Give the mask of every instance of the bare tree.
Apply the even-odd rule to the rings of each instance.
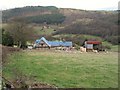
[[[22,48],[25,46],[27,41],[29,41],[33,40],[33,37],[35,33],[34,29],[29,25],[24,22],[20,21],[22,22],[13,22],[9,24],[8,23],[7,29],[12,37],[13,37],[14,43],[15,44],[19,47]]]

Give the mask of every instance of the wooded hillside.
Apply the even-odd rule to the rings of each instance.
[[[118,26],[119,22],[118,17],[118,11],[91,11],[75,9],[65,8],[59,8],[52,6],[42,7],[44,6],[27,6],[27,7],[11,9],[9,10],[4,10],[3,13],[3,23],[7,23],[13,20],[18,19],[24,20],[28,23],[30,24],[32,23],[37,24],[41,24],[45,23],[49,25],[52,24],[52,25],[56,25],[57,27],[54,33],[53,34],[53,35],[62,34],[85,34],[90,35],[99,36],[110,42],[114,44],[118,44]]]

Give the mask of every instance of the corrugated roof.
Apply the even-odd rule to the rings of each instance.
[[[51,46],[48,42],[43,36],[42,38],[35,41],[35,43],[39,44],[42,40],[43,41],[49,46]]]
[[[56,41],[48,41],[48,43],[52,46],[72,46],[72,42],[68,42]]]
[[[65,42],[61,41],[50,41],[46,40],[43,36],[42,38],[35,41],[36,44],[38,44],[42,41],[43,41],[49,46],[72,46],[72,42],[67,42],[63,41]]]
[[[87,44],[101,44],[103,42],[97,41],[86,41]]]

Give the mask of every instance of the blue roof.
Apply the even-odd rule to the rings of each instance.
[[[72,46],[72,42],[60,41],[50,41],[46,40],[43,36],[42,38],[35,41],[36,44],[38,44],[42,41],[43,41],[49,46],[67,46],[65,47],[69,46]]]
[[[36,44],[38,44],[42,41],[43,41],[49,46],[51,45],[47,43],[49,42],[43,37],[42,38],[35,41]]]

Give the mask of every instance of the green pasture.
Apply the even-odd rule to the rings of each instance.
[[[34,29],[37,33],[37,34],[42,35],[51,35],[54,31],[55,30],[51,28],[47,28],[41,29],[43,28],[39,26],[35,26]]]
[[[56,86],[57,87],[65,88],[69,87],[73,88],[77,87],[78,88],[114,88],[118,87],[118,56],[117,52],[112,52],[104,53],[106,52],[95,53],[89,52],[91,53],[81,53],[78,51],[72,51],[66,52],[66,51],[46,50],[26,50],[10,55],[9,56],[8,61],[6,65],[3,68],[3,75],[10,80],[13,81],[16,76],[14,72],[15,68],[17,71],[17,73],[21,73],[30,77],[30,80],[29,80],[25,82],[29,82],[32,80],[33,83],[35,81],[45,83]]]

